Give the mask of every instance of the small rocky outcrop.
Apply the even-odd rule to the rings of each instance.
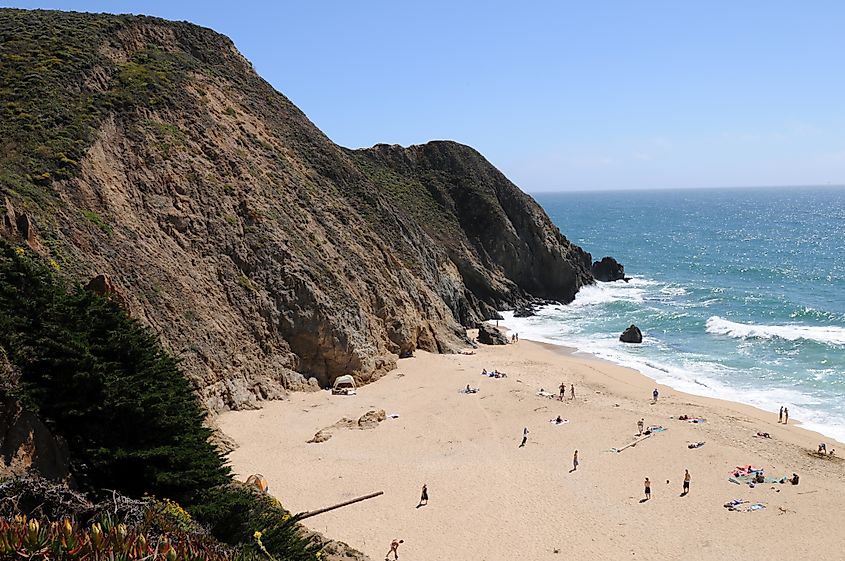
[[[477,323],[478,332],[478,336],[477,338],[478,342],[487,345],[505,345],[509,343],[507,336],[501,332],[498,328],[485,323]]]
[[[352,419],[346,417],[342,418],[333,425],[319,430],[307,443],[321,443],[329,440],[336,429],[351,429],[368,430],[376,428],[378,424],[386,419],[386,414],[384,410],[369,410],[356,420]]]
[[[620,335],[619,340],[625,343],[633,343],[637,344],[642,343],[642,339],[643,339],[641,331],[637,326],[632,324]]]
[[[116,303],[128,312],[129,310],[129,304],[124,292],[111,278],[108,274],[99,274],[94,277],[86,284],[85,289],[101,296],[106,299]]]
[[[361,429],[371,429],[376,427],[381,422],[385,420],[386,414],[384,410],[370,410],[358,419],[357,425]]]
[[[591,269],[592,274],[597,281],[606,282],[610,282],[618,280],[629,280],[625,277],[624,270],[624,266],[612,257],[607,256],[598,261],[593,262]]]
[[[27,411],[16,401],[10,398],[0,400],[0,461],[0,477],[19,475],[31,471],[51,480],[66,481],[70,480],[69,463],[69,453],[63,440],[53,435],[34,413]]]
[[[24,242],[34,251],[41,253],[45,252],[44,247],[39,238],[38,232],[32,219],[26,212],[21,212],[16,210],[12,202],[8,197],[4,197],[3,219],[0,225],[0,234],[9,239]]]
[[[527,317],[531,317],[536,315],[536,309],[530,304],[524,304],[515,308],[514,312],[513,317],[520,318]]]

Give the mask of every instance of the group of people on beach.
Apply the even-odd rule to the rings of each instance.
[[[644,498],[640,500],[641,504],[652,499],[652,483],[649,477],[645,477],[643,481]],[[688,495],[690,491],[691,476],[689,469],[685,469],[683,475],[681,497]],[[393,554],[394,561],[398,558],[398,547],[405,541],[400,539],[394,539],[391,544],[387,555]],[[637,436],[642,436],[651,432],[652,426],[646,431],[644,418],[640,418],[637,422]],[[423,484],[418,508],[428,504],[428,492],[427,485]],[[789,412],[787,407],[781,406],[778,423],[788,424]],[[572,468],[569,473],[577,471],[580,463],[578,450],[574,450],[572,458]],[[489,372],[484,368],[481,375],[497,378],[503,378],[507,375],[496,370]],[[560,382],[558,400],[563,402],[566,398],[566,382]],[[528,427],[524,427],[519,448],[525,447],[530,433]],[[826,443],[820,443],[818,450],[819,455],[833,455],[834,450],[828,451]],[[658,389],[654,388],[652,394],[652,403],[656,404],[659,397]],[[573,382],[569,388],[569,399],[575,399],[575,388]],[[559,416],[555,419],[550,420],[554,424],[562,424],[569,422]],[[538,395],[552,398],[553,394],[545,392],[542,387]],[[470,393],[478,392],[478,390],[467,385],[465,392]],[[758,437],[771,438],[770,434],[757,432]],[[518,334],[514,333],[511,337],[511,342],[519,341]],[[792,483],[797,484],[798,476],[793,473]],[[677,417],[681,420],[691,420],[687,415]],[[667,478],[666,483],[671,483]]]

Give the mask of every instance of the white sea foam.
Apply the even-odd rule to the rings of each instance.
[[[771,325],[743,324],[727,320],[718,316],[711,316],[706,322],[706,329],[708,333],[743,339],[759,338],[764,339],[778,338],[790,341],[803,340],[810,340],[832,345],[845,345],[845,328],[836,326]]]
[[[583,287],[577,293],[575,299],[569,306],[572,307],[580,307],[597,305],[620,301],[638,303],[644,300],[644,290],[642,287],[654,283],[643,279],[632,279],[628,283],[622,280],[613,282],[599,283]]]
[[[726,383],[720,380],[734,379],[738,381],[744,378],[726,366],[700,357],[678,357],[683,364],[669,364],[641,354],[649,349],[665,351],[651,338],[646,338],[643,344],[632,348],[618,342],[617,337],[611,334],[580,333],[578,329],[561,321],[561,311],[553,307],[544,307],[537,316],[526,318],[514,318],[512,312],[503,312],[505,326],[520,333],[520,339],[530,340],[573,347],[579,351],[638,371],[662,384],[687,393],[744,403],[764,410],[776,412],[781,404],[789,404],[791,417],[801,420],[801,426],[845,443],[845,415],[821,411],[818,407],[822,402],[817,398],[796,388]]]

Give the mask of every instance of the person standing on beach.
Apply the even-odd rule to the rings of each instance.
[[[683,489],[682,496],[684,496],[688,494],[689,493],[689,489],[691,477],[689,472],[688,469],[685,469],[685,473],[683,483]]]
[[[527,441],[527,436],[529,432],[529,431],[526,426],[523,431],[523,437],[521,443],[519,447],[524,447]]]
[[[779,418],[778,422],[781,423],[783,419],[784,408],[782,405],[780,408],[779,414]]]
[[[784,424],[788,424],[789,412],[787,407],[784,407]]]
[[[390,550],[388,552],[385,557],[385,561],[387,561],[391,552],[394,554],[394,561],[398,559],[398,548],[400,544],[404,543],[404,540],[398,539],[393,539],[390,546]]]
[[[658,399],[659,393],[657,388],[656,387],[653,391],[653,401],[656,403]]]
[[[578,450],[574,450],[573,462],[573,466],[572,471],[576,471],[579,464],[578,455]]]
[[[644,419],[642,418],[637,422],[638,432],[638,436],[642,436],[644,428]]]
[[[559,388],[560,392],[559,398],[561,402],[565,398],[565,394],[566,388],[565,383],[561,383]]]
[[[570,385],[570,397],[571,399],[575,399],[575,396],[574,383]]]
[[[648,477],[646,477],[644,481],[644,488],[645,500],[650,500],[651,496],[651,485],[650,481]]]
[[[428,497],[427,486],[425,483],[422,488],[420,500],[418,507],[421,506],[427,505],[428,501]]]

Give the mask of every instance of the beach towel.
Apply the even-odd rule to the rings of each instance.
[[[730,472],[733,477],[745,477],[749,476],[753,477],[758,473],[763,473],[763,468],[755,468],[751,465],[747,465],[745,466],[737,466],[734,470]]]
[[[643,433],[643,434],[648,435],[652,433],[665,432],[667,429],[661,426],[657,425],[655,426],[651,426],[646,429]]]
[[[556,396],[555,395],[549,392],[543,390],[539,390],[536,395],[542,397],[550,398],[554,398]]]

